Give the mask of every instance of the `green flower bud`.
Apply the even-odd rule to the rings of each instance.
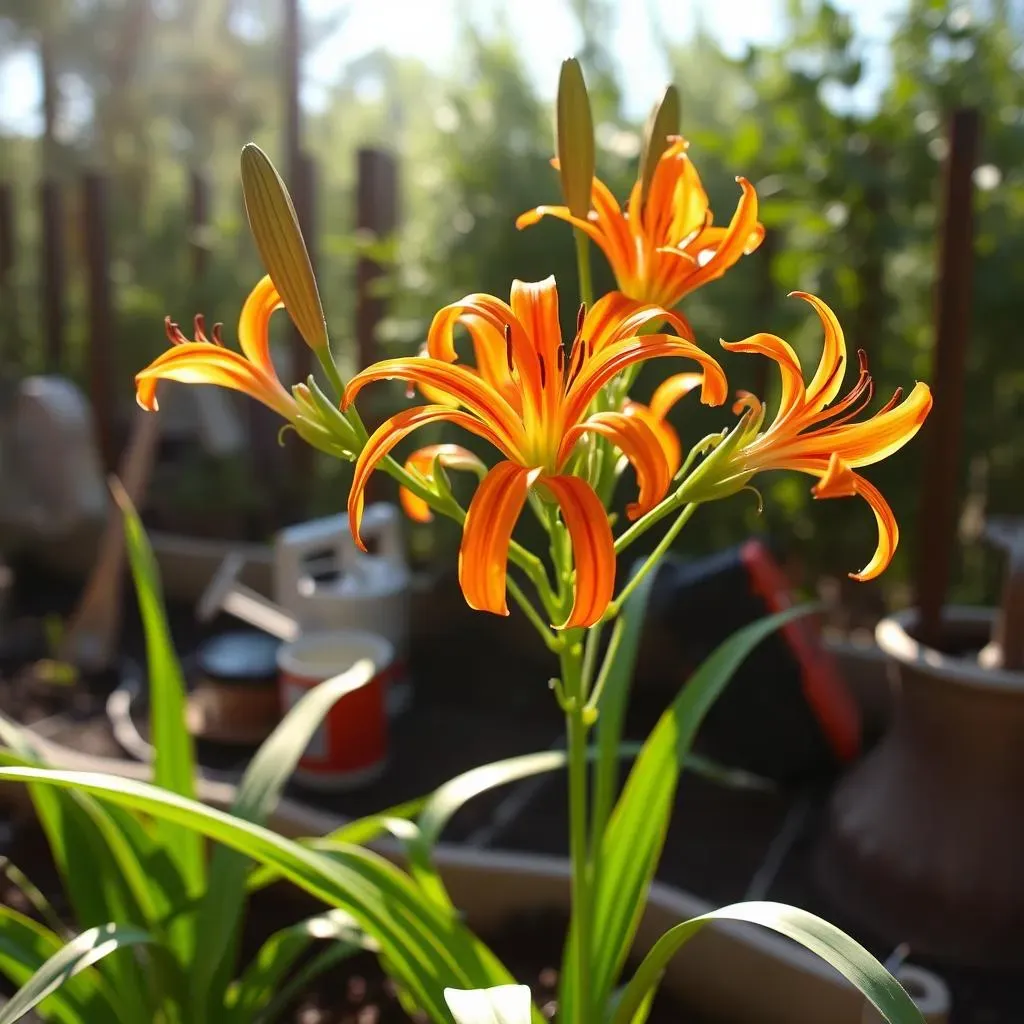
[[[590,212],[592,183],[595,171],[595,153],[594,132],[589,100],[581,68],[575,57],[563,61],[559,79],[556,122],[556,147],[563,194],[570,212],[577,217],[586,218]]]

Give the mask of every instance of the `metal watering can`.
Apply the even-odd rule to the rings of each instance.
[[[399,508],[389,503],[374,503],[365,508],[361,533],[372,553],[359,551],[351,535],[347,515],[341,514],[301,523],[278,532],[274,548],[274,601],[298,622],[301,631],[354,630],[376,634],[390,641],[396,651],[397,679],[404,679],[408,644],[411,574],[406,562]],[[408,689],[400,684],[393,687],[394,699],[400,702],[402,692]]]

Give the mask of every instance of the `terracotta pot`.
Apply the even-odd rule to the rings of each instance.
[[[844,913],[890,943],[907,942],[915,953],[972,965],[1020,964],[1024,950],[1024,673],[980,668],[976,654],[989,641],[995,613],[989,609],[946,608],[944,651],[925,647],[914,639],[916,613],[911,611],[883,620],[876,629],[876,642],[889,659],[893,694],[892,724],[883,739],[836,789],[819,861],[821,885]]]

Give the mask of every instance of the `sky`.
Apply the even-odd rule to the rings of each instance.
[[[748,43],[776,42],[785,24],[782,13],[785,0],[619,0],[610,46],[619,59],[627,115],[642,118],[666,81],[668,70],[653,43],[655,31],[663,31],[672,39],[687,39],[700,20],[731,54],[741,54]],[[301,0],[303,10],[312,16],[348,8],[342,30],[319,46],[304,68],[304,100],[315,109],[348,60],[382,47],[403,55],[417,56],[442,69],[457,59],[455,29],[458,0]],[[504,16],[543,95],[553,95],[561,60],[572,53],[578,42],[578,32],[567,0],[460,0],[481,27]],[[848,102],[859,108],[870,108],[888,74],[885,42],[905,0],[832,0],[837,7],[853,15],[858,32],[866,47],[867,74]],[[0,68],[0,122],[9,129],[36,135],[41,127],[39,71],[33,54],[24,54],[6,60]]]

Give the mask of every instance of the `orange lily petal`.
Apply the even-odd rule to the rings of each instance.
[[[613,538],[606,511],[592,488],[582,479],[572,476],[545,476],[537,482],[549,490],[559,504],[572,546],[576,574],[574,602],[566,621],[555,628],[564,629],[589,627],[599,621],[613,597],[616,567]]]
[[[688,321],[679,314],[652,303],[638,301],[619,291],[613,291],[603,296],[589,309],[583,325],[582,336],[586,341],[591,355],[616,342],[639,335],[642,329],[653,324],[668,323],[684,340],[695,341],[692,329]]]
[[[681,447],[678,435],[672,425],[654,413],[650,407],[639,402],[627,401],[622,409],[625,415],[637,418],[644,422],[653,433],[661,446],[669,469],[669,475],[672,479],[680,468],[682,458]]]
[[[603,249],[606,243],[606,237],[604,232],[595,222],[576,217],[571,212],[568,207],[556,205],[542,205],[523,213],[515,220],[515,225],[518,230],[534,225],[547,215],[563,221],[585,232],[597,245]]]
[[[657,334],[618,342],[606,347],[587,363],[570,388],[566,398],[565,421],[571,423],[578,421],[591,401],[605,384],[628,366],[647,359],[671,356],[694,359],[704,367],[701,400],[704,404],[719,405],[727,398],[727,381],[720,365],[699,347],[688,341],[668,335]]]
[[[348,512],[350,529],[356,545],[365,552],[366,548],[361,538],[360,527],[364,504],[364,491],[370,476],[380,461],[403,439],[421,426],[441,421],[448,421],[464,428],[500,448],[496,434],[488,424],[465,412],[445,406],[429,405],[404,410],[391,417],[375,430],[360,453],[355,465],[348,500]]]
[[[849,574],[852,579],[863,582],[876,578],[888,567],[898,545],[899,537],[898,524],[890,507],[878,489],[863,477],[855,472],[834,453],[823,472],[819,470],[820,481],[813,489],[815,497],[823,499],[859,495],[867,501],[874,514],[878,531],[878,542],[871,560],[860,572]]]
[[[616,275],[632,273],[635,269],[636,257],[636,246],[631,235],[630,226],[611,192],[603,182],[595,176],[592,185],[591,199],[597,219],[597,223],[603,231],[603,240],[599,243]]]
[[[814,413],[821,411],[835,399],[842,387],[843,373],[841,367],[846,355],[846,349],[843,331],[834,313],[828,305],[818,298],[808,293],[796,291],[790,295],[802,299],[812,305],[821,320],[824,331],[824,347],[818,367],[811,382],[807,387],[807,397],[808,411]]]
[[[528,395],[535,408],[539,403],[542,388],[536,354],[533,342],[509,305],[493,296],[475,292],[435,313],[427,338],[427,352],[435,359],[450,363],[457,359],[454,341],[454,327],[468,313],[494,329],[492,337],[499,352],[507,358],[505,334],[508,329],[512,360]]]
[[[626,511],[628,518],[632,520],[652,509],[666,495],[672,475],[664,449],[655,433],[641,417],[620,412],[597,412],[568,431],[563,443],[560,461],[570,452],[582,434],[591,431],[607,438],[618,447],[635,468],[639,490],[638,502],[627,505]]]
[[[553,275],[539,282],[513,281],[510,304],[516,319],[530,340],[542,392],[554,396],[560,388],[558,351],[563,347],[559,320],[557,287]],[[517,360],[516,368],[523,374],[523,368]]]
[[[760,333],[738,342],[721,342],[722,347],[730,351],[752,353],[766,356],[776,362],[780,370],[782,381],[782,393],[779,409],[775,418],[775,424],[780,424],[802,409],[806,400],[806,391],[802,368],[798,357],[790,345],[780,337],[766,333]]]
[[[430,485],[433,481],[433,472],[436,461],[447,469],[466,470],[481,473],[485,468],[483,462],[473,453],[461,446],[449,443],[427,445],[415,451],[406,459],[405,469],[424,478]],[[415,522],[424,523],[432,521],[433,514],[429,505],[426,501],[405,487],[400,487],[399,494],[400,503],[407,516]]]
[[[757,248],[763,235],[763,229],[757,220],[758,208],[756,191],[747,179],[737,178],[742,190],[741,198],[722,242],[706,262],[687,277],[686,291],[690,292],[710,281],[719,278],[745,254]],[[660,251],[676,254],[680,251],[668,248]]]
[[[209,342],[183,342],[165,351],[135,377],[137,401],[145,410],[154,411],[158,408],[155,395],[157,380],[164,379],[193,384],[213,384],[244,393],[266,405],[291,422],[297,414],[297,408],[293,399],[275,377],[271,379],[256,366],[239,353]]]
[[[427,357],[390,358],[376,363],[354,376],[346,386],[342,404],[342,409],[347,409],[361,389],[371,382],[389,379],[401,379],[420,386],[425,384],[445,392],[493,428],[492,433],[501,440],[494,442],[509,458],[514,457],[513,453],[522,446],[522,425],[516,413],[496,390],[476,373],[467,367]]]
[[[471,608],[507,616],[506,583],[508,551],[513,530],[526,499],[530,484],[536,473],[512,462],[501,462],[492,468],[481,482],[470,504],[464,524],[459,557],[459,580],[465,599]]]
[[[270,355],[269,338],[269,323],[273,313],[283,307],[283,303],[269,275],[265,275],[255,286],[244,303],[239,320],[238,332],[240,348],[248,360],[270,377],[277,377]]]
[[[703,384],[703,373],[689,372],[672,375],[660,383],[653,394],[649,404],[652,413],[660,419],[664,419],[675,404],[694,389]]]
[[[674,207],[677,196],[677,187],[684,164],[689,161],[686,155],[688,141],[677,136],[660,157],[652,177],[646,203],[642,212],[643,228],[648,237],[652,239],[668,239],[675,211]]]
[[[893,408],[861,422],[825,428],[812,434],[816,450],[836,454],[852,467],[861,467],[879,462],[900,449],[915,435],[923,424],[933,404],[931,392],[926,384],[918,382],[907,397]],[[794,444],[801,442],[799,436]]]

